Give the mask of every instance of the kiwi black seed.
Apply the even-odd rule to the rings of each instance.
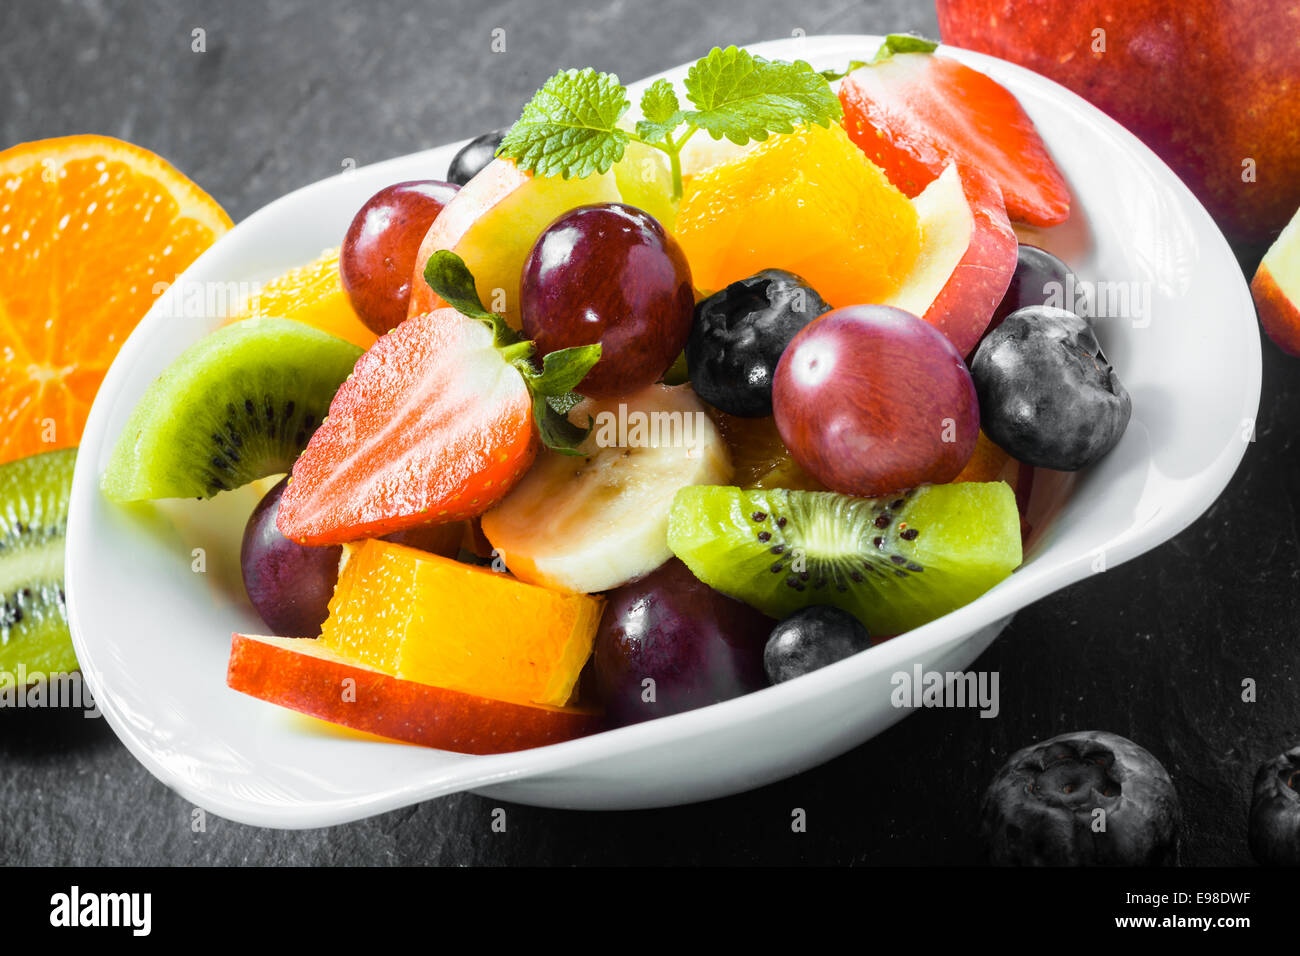
[[[67,623],[66,600],[63,584],[63,561],[67,511],[76,449],[64,449],[36,455],[0,465],[0,685],[14,681],[25,671],[27,682],[38,676],[70,672],[77,667]]]
[[[930,486],[881,499],[858,498],[833,493],[723,487],[692,487],[679,491],[670,517],[669,546],[704,582],[779,619],[808,604],[833,604],[856,615],[873,634],[888,635],[908,630],[969,602],[1010,573],[1021,561],[1020,523],[1013,492],[1004,482]]]
[[[208,497],[266,476],[287,472],[326,416],[332,398],[362,352],[357,346],[305,325],[284,319],[258,318],[237,323],[214,332],[186,351],[153,383],[137,405],[119,438],[101,483],[106,495],[119,501],[177,497]]]

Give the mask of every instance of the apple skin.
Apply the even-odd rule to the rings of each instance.
[[[979,343],[1017,268],[1018,241],[1002,201],[1000,188],[990,175],[972,167],[952,164],[914,200],[924,238],[922,253],[908,276],[884,303],[918,315],[944,333],[963,356],[969,355]]]
[[[1300,357],[1300,306],[1286,297],[1267,266],[1262,263],[1251,283],[1251,290],[1257,309],[1261,325],[1271,340],[1281,349],[1290,355]]]
[[[335,724],[400,741],[468,754],[504,753],[548,745],[599,731],[604,728],[604,719],[598,712],[574,707],[558,708],[501,701],[398,678],[372,668],[347,661],[313,639],[233,634],[227,686],[243,693]],[[344,680],[354,680],[355,700],[344,699]]]
[[[1262,327],[1277,346],[1290,355],[1300,356],[1300,211],[1297,211],[1278,239],[1265,254],[1251,283],[1251,289]]]
[[[1300,13],[1293,0],[1257,0],[1251,3],[1225,3],[1218,0],[935,0],[942,38],[947,43],[1006,59],[1043,74],[1088,99],[1138,135],[1181,176],[1232,240],[1261,247],[1277,234],[1300,202],[1300,97],[1297,93],[1297,58],[1300,47]],[[1244,160],[1253,158],[1257,182],[1242,181]],[[1105,52],[1094,52],[1096,29],[1105,30]]]
[[[479,296],[486,309],[502,311],[509,325],[521,328],[520,299],[521,272],[536,239],[553,220],[570,209],[587,204],[620,200],[613,173],[566,180],[556,177],[535,177],[518,169],[512,161],[497,158],[469,181],[433,221],[416,255],[407,316],[413,316],[446,306],[424,280],[424,267],[432,253],[446,248],[462,257],[474,277]]]

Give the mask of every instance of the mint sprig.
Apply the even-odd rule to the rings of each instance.
[[[565,415],[577,402],[578,398],[573,390],[601,357],[602,348],[599,343],[556,350],[542,357],[542,369],[538,371],[533,361],[534,343],[525,339],[499,315],[484,308],[478,295],[473,276],[461,257],[450,250],[438,250],[429,257],[424,270],[424,278],[436,294],[461,314],[484,323],[493,331],[493,343],[500,353],[522,376],[532,398],[533,415],[544,445],[562,454],[579,455],[578,449],[591,430],[591,421],[585,429],[572,424]]]
[[[569,70],[553,75],[526,106],[496,152],[498,156],[514,160],[520,168],[543,176],[578,177],[607,172],[623,155],[629,142],[634,141],[659,149],[669,157],[675,198],[680,198],[682,189],[680,153],[689,138],[702,129],[715,139],[727,139],[739,145],[810,123],[826,126],[842,117],[841,105],[825,79],[806,62],[768,60],[732,46],[714,49],[690,68],[684,84],[691,110],[683,109],[671,82],[659,79],[644,92],[640,104],[643,117],[630,132],[617,124],[630,105],[626,90],[614,74]]]
[[[589,68],[581,71],[573,70],[562,71],[551,77],[526,105],[519,119],[509,131],[498,150],[498,155],[514,158],[519,166],[543,176],[559,176],[563,178],[583,178],[597,172],[604,173],[623,155],[629,135],[615,125],[630,105],[625,89],[614,74],[601,73]]]

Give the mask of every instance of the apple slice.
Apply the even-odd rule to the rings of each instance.
[[[480,299],[491,311],[502,312],[511,326],[520,329],[519,294],[522,267],[538,235],[561,214],[583,204],[619,201],[620,196],[613,173],[566,180],[558,177],[535,177],[518,169],[511,161],[497,158],[469,181],[435,219],[417,253],[408,316],[420,314],[446,305],[429,287],[424,278],[424,268],[433,251],[451,249],[463,259],[474,276]]]
[[[533,748],[579,737],[602,729],[602,716],[595,711],[574,707],[554,707],[507,702],[402,679],[345,658],[313,639],[234,634],[226,682],[234,690],[332,723],[401,741],[468,754],[495,754]]]
[[[952,164],[914,199],[922,236],[919,257],[909,274],[885,303],[913,313],[943,331],[963,355],[968,355],[978,343],[1009,284],[1017,264],[1018,243],[1001,198],[1001,191],[992,177],[974,167]]]
[[[1293,356],[1300,356],[1300,211],[1298,211],[1263,257],[1251,284],[1251,288],[1261,324],[1268,335],[1279,348]]]

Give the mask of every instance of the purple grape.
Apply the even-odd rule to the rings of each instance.
[[[763,664],[764,644],[775,622],[759,612],[712,589],[700,581],[675,557],[647,576],[610,592],[595,641],[593,665],[596,688],[613,725],[623,725],[689,710],[745,694],[767,685]],[[653,680],[653,701],[645,699],[651,694],[647,680]]]
[[[1031,245],[1021,244],[1018,249],[1017,265],[1009,285],[994,313],[985,332],[986,336],[1002,322],[1011,313],[1028,306],[1048,304],[1055,297],[1063,297],[1074,286],[1070,281],[1071,269],[1057,257],[1043,249]],[[1053,304],[1070,310],[1074,304],[1061,298]]]
[[[313,637],[319,635],[338,576],[338,567],[342,550],[340,546],[314,547],[300,545],[281,534],[275,526],[281,496],[288,482],[287,476],[268,492],[255,508],[246,525],[241,548],[241,568],[248,597],[273,634],[296,637]]]

